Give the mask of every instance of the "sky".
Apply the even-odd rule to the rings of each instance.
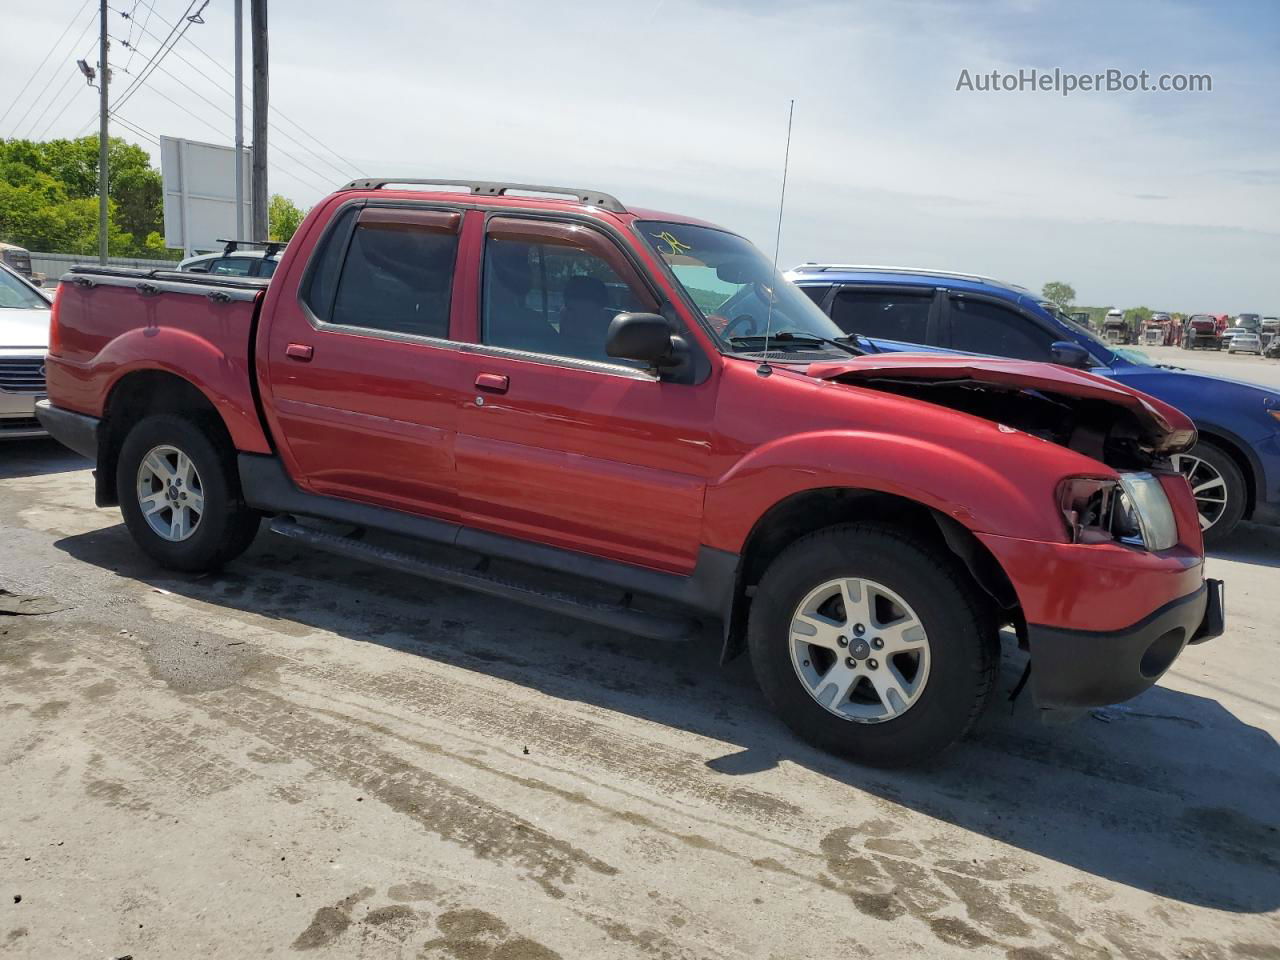
[[[688,213],[741,232],[772,256],[779,211],[789,100],[796,100],[778,265],[786,268],[808,260],[953,269],[990,275],[1036,289],[1053,280],[1071,283],[1080,304],[1194,311],[1280,313],[1280,3],[1275,0],[1064,2],[1045,0],[902,0],[892,3],[726,0],[471,2],[276,0],[270,6],[271,103],[269,187],[306,206],[355,176],[453,177],[587,186],[614,194],[629,205]],[[96,96],[73,67],[77,56],[96,63],[96,1],[46,0],[8,5],[0,38],[0,112],[53,48],[54,53],[0,125],[0,136],[72,136],[96,130]],[[232,79],[233,0],[212,0],[157,70],[120,108],[120,117],[146,133],[232,143]],[[1197,92],[957,90],[961,77],[1034,70],[1075,73],[1209,74],[1213,90]],[[187,8],[187,0],[110,0],[116,89],[123,92]],[[117,125],[119,133],[160,155],[144,137]]]

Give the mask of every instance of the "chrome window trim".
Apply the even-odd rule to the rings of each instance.
[[[461,352],[506,359],[522,360],[541,364],[615,376],[649,382],[660,382],[660,378],[650,371],[624,365],[554,354],[549,354],[479,343],[458,343]]]

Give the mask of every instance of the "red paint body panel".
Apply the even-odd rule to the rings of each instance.
[[[1084,630],[1119,630],[1198,588],[1202,581],[1202,544],[1191,493],[1180,476],[1162,477],[1178,520],[1181,544],[1158,555],[1115,545],[1071,545],[1057,499],[1060,483],[1071,476],[1115,477],[1115,470],[1079,453],[976,416],[859,384],[865,378],[972,378],[1087,396],[1129,408],[1155,435],[1194,431],[1189,420],[1168,405],[1089,374],[1041,364],[960,357],[874,356],[798,369],[775,363],[771,376],[759,375],[756,362],[722,355],[633,225],[652,216],[698,223],[666,214],[612,213],[574,202],[395,190],[341,192],[316,205],[291,241],[262,301],[255,351],[262,421],[254,408],[248,365],[253,303],[214,304],[204,298],[167,293],[145,298],[128,289],[59,287],[59,356],[49,358],[49,391],[54,404],[96,416],[117,377],[133,369],[171,370],[201,389],[218,408],[240,450],[278,453],[291,477],[306,491],[361,501],[676,574],[691,573],[703,546],[738,554],[761,516],[792,495],[828,487],[877,490],[912,499],[958,521],[988,547],[1008,573],[1030,623]],[[551,210],[587,218],[623,243],[676,313],[711,368],[700,384],[684,384],[478,349],[485,219],[494,209],[504,217]],[[432,204],[462,215],[432,219],[460,225],[447,340],[397,339],[315,323],[297,294],[316,243],[340,206],[372,202]]]
[[[249,363],[250,335],[257,303],[252,301],[214,302],[202,296],[142,295],[131,287],[100,285],[89,289],[63,282],[58,289],[59,355],[50,355],[47,362],[48,393],[63,408],[100,417],[113,388],[130,372],[150,370],[165,371],[189,381],[214,403],[238,449],[260,453],[272,452],[254,404]]]

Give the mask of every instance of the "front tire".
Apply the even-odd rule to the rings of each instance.
[[[127,434],[118,458],[117,483],[122,514],[131,535],[140,548],[164,567],[189,572],[202,572],[217,568],[247,550],[258,530],[260,518],[242,500],[233,452],[228,445],[211,438],[199,424],[175,415],[157,415],[143,419]]]
[[[1201,526],[1206,545],[1219,545],[1233,532],[1245,513],[1248,488],[1239,467],[1229,454],[1209,441],[1201,440],[1187,453],[1171,457],[1173,466],[1187,478],[1196,499]]]
[[[940,752],[964,735],[981,713],[996,680],[1000,645],[989,601],[950,552],[902,530],[876,523],[854,523],[824,529],[796,541],[771,563],[753,596],[747,638],[756,679],[772,707],[797,734],[816,746],[870,765],[889,767],[917,763]]]

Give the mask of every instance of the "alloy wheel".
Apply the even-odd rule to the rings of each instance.
[[[144,518],[153,532],[167,541],[178,542],[186,540],[196,532],[204,513],[203,485],[198,472],[189,456],[172,445],[158,445],[150,450],[142,459],[137,472],[137,498]]]
[[[1228,489],[1225,479],[1220,472],[1205,460],[1189,454],[1178,454],[1171,458],[1173,466],[1187,478],[1196,501],[1200,524],[1202,531],[1206,531],[1220,519],[1227,507]]]
[[[813,699],[827,710],[847,720],[862,723],[879,723],[899,717],[917,703],[928,680],[930,660],[929,640],[919,617],[901,597],[881,584],[862,578],[842,578],[825,582],[811,590],[794,611],[791,624],[790,653],[795,672]]]

